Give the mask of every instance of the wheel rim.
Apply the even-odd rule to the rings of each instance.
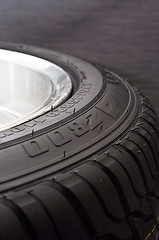
[[[0,131],[6,130],[10,128],[18,125],[41,115],[48,111],[53,109],[61,104],[68,99],[71,93],[72,89],[72,83],[70,78],[68,74],[62,69],[58,66],[50,62],[40,58],[22,53],[5,50],[0,50],[0,117]]]

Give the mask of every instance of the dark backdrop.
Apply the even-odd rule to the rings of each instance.
[[[142,88],[159,110],[159,66],[159,0],[65,0],[0,0],[0,41],[20,43],[48,48],[67,53],[94,61],[104,63],[110,68],[130,78],[133,83]]]

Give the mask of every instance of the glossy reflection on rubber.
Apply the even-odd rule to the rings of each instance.
[[[50,62],[40,58],[33,56],[17,52],[6,50],[1,49],[0,52],[0,131],[10,128],[32,119],[58,106],[66,100],[70,96],[72,89],[72,85],[71,80],[68,74],[58,66]]]

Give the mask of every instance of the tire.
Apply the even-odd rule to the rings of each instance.
[[[0,133],[0,240],[12,239],[59,240],[89,240],[142,239],[158,239],[159,208],[158,204],[159,188],[158,170],[159,166],[159,134],[158,119],[152,106],[146,98],[126,81],[103,66],[86,62],[77,58],[49,50],[13,44],[1,44],[1,48],[27,53],[50,61],[62,67],[70,76],[74,86],[71,98],[56,109],[23,124]]]

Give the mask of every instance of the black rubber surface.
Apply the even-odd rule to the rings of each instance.
[[[46,239],[69,240],[75,239],[79,240],[122,239],[129,240],[158,239],[158,232],[159,210],[158,206],[159,186],[159,129],[158,120],[153,107],[147,98],[139,91],[130,85],[127,81],[110,71],[106,67],[99,64],[91,64],[80,59],[48,50],[23,45],[7,44],[1,44],[1,48],[5,48],[31,54],[48,60],[59,65],[67,71],[75,85],[72,97],[61,106],[33,120],[2,132],[0,136],[0,221],[0,240],[17,239],[30,239],[41,240]]]
[[[134,89],[126,81],[109,71],[105,67],[99,66],[95,67],[88,63],[73,57],[48,50],[20,45],[8,44],[1,44],[1,48],[5,48],[31,54],[46,59],[63,67],[68,73],[75,84],[75,89],[71,98],[55,110],[52,110],[43,115],[25,123],[0,133],[0,180],[1,178],[0,192],[6,191],[29,182],[43,178],[62,169],[69,168],[75,164],[82,162],[89,156],[93,155],[103,148],[110,146],[114,141],[126,132],[129,127],[133,124],[140,109],[140,100],[138,95]]]

